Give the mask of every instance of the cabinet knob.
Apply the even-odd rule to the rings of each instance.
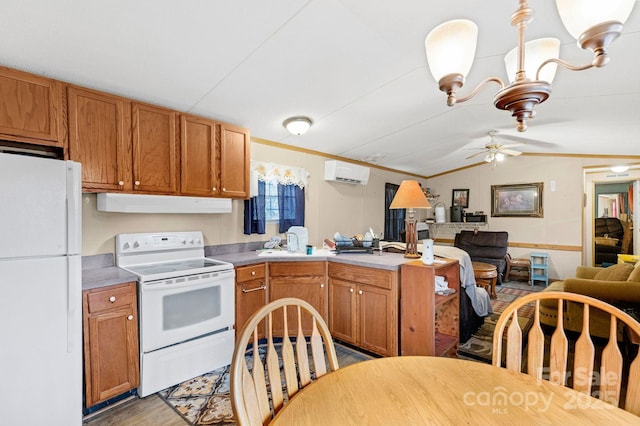
[[[130,321],[133,320],[133,315],[130,315],[126,318]]]
[[[120,180],[118,183],[119,186],[124,186],[124,181]]]
[[[213,187],[212,190],[215,191],[216,191],[216,187]]]
[[[113,303],[116,301],[116,297],[114,296],[110,296],[109,299],[110,302]]]
[[[320,287],[323,288],[324,288],[324,284],[321,284]]]
[[[253,276],[255,276],[256,272],[254,271],[252,271],[251,274]]]
[[[355,291],[353,290],[355,289],[351,288],[348,290],[352,293]]]
[[[133,183],[137,186],[141,185],[140,184],[140,181],[136,181]]]
[[[226,188],[223,187],[222,190],[224,192],[226,192]]]
[[[361,291],[360,289],[358,292],[359,295],[362,295],[363,293],[362,289]]]

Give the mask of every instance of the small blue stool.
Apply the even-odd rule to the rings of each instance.
[[[530,255],[530,263],[531,267],[530,274],[530,282],[531,286],[535,285],[535,281],[544,281],[546,288],[548,285],[548,254],[539,252],[532,252]]]

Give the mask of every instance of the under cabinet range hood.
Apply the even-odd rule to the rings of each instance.
[[[193,197],[179,196],[150,195],[134,194],[107,193],[97,193],[97,210],[108,212],[137,213],[232,213],[232,200],[225,198]]]
[[[325,169],[324,180],[342,182],[346,183],[366,185],[369,178],[370,168],[351,163],[334,160],[325,160]]]

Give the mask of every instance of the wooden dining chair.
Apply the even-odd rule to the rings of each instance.
[[[231,366],[231,399],[235,420],[240,426],[266,424],[283,406],[288,399],[292,397],[301,389],[316,379],[339,368],[335,348],[328,328],[321,315],[307,302],[294,298],[285,298],[275,300],[257,311],[246,323],[237,340]],[[266,326],[266,342],[260,341],[259,336],[264,330]],[[259,349],[266,347],[266,354],[262,360]]]
[[[622,408],[640,416],[640,352],[638,346],[640,335],[640,324],[629,315],[616,307],[597,299],[577,293],[544,291],[530,294],[517,299],[502,312],[496,324],[493,339],[492,364],[497,367],[503,367],[503,340],[506,341],[505,365],[507,369],[522,372],[523,331],[518,320],[518,310],[531,303],[535,305],[533,315],[525,344],[527,353],[526,364],[527,373],[542,380],[544,370],[546,379],[564,386],[571,382],[572,388],[587,395],[598,396],[600,400]],[[610,326],[609,337],[601,354],[597,358],[594,343],[589,330],[590,309],[598,309],[610,315]],[[582,329],[575,341],[573,358],[569,359],[569,342],[563,326],[567,303],[575,303],[582,304]],[[547,343],[545,346],[545,334],[540,323],[540,300],[558,301],[558,315],[555,330],[547,332]],[[618,342],[621,335],[631,349],[628,358],[634,358],[625,366]],[[621,385],[626,374],[626,399],[622,400],[621,395],[625,393]],[[594,375],[594,361],[599,358],[600,371]],[[573,361],[573,373],[567,373],[568,361]],[[598,385],[597,392],[592,392],[592,384]],[[545,357],[545,347],[549,350]]]

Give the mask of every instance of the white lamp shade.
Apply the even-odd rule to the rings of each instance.
[[[559,58],[560,44],[560,40],[553,38],[541,38],[525,43],[525,62],[524,67],[527,78],[531,80],[535,80],[538,67],[546,60],[552,58]],[[504,60],[509,82],[515,81],[517,70],[518,72],[518,48],[516,47],[506,54]],[[554,62],[546,65],[541,71],[540,80],[552,83],[556,72],[557,66]]]
[[[433,29],[427,36],[425,40],[426,55],[430,70],[436,81],[449,74],[458,73],[465,76],[469,73],[474,59],[477,41],[478,29],[476,24],[469,20],[459,19],[446,22]]]
[[[635,3],[635,0],[556,0],[556,6],[565,27],[570,34],[576,39],[589,28],[600,23],[608,21],[618,21],[624,24],[628,18]]]
[[[301,135],[307,132],[311,125],[311,120],[306,117],[293,117],[284,121],[283,126],[292,134],[297,135]]]

